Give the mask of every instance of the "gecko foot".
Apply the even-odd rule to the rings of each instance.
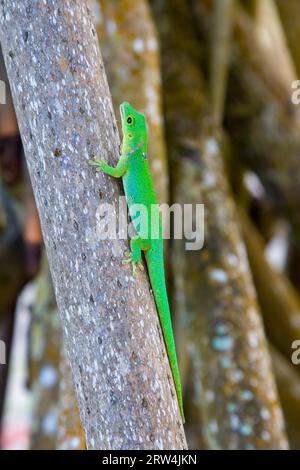
[[[90,166],[94,166],[96,172],[100,172],[102,171],[105,164],[104,160],[96,159],[94,160],[89,160],[88,163]]]
[[[142,261],[134,261],[130,252],[125,252],[125,257],[122,261],[122,265],[132,264],[132,273],[134,277],[136,277],[137,271],[137,266],[139,267],[142,272],[144,269],[144,267]]]

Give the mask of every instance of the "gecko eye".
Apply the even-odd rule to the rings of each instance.
[[[128,116],[126,120],[127,124],[132,125],[134,121],[134,118],[132,116]]]

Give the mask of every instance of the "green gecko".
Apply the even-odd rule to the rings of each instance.
[[[130,240],[131,254],[123,263],[131,262],[135,275],[136,265],[142,267],[142,253],[144,251],[151,284],[159,315],[168,356],[170,364],[183,423],[185,422],[184,416],[181,384],[169,306],[165,281],[163,251],[162,226],[160,214],[156,210],[156,217],[151,216],[151,209],[158,207],[148,162],[146,157],[148,136],[146,120],[143,114],[139,113],[128,103],[124,102],[120,107],[123,137],[120,159],[116,167],[112,167],[102,160],[97,160],[88,162],[96,167],[96,171],[101,171],[115,178],[122,177],[125,194],[130,214],[130,208],[137,204],[147,208],[147,220],[144,228],[132,217],[132,221],[137,235]],[[156,223],[156,230],[151,230]]]

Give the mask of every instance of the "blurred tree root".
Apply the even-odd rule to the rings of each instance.
[[[33,428],[30,447],[34,450],[73,449],[84,449],[84,440],[74,388],[71,376],[70,366],[63,351],[61,326],[56,304],[53,288],[46,255],[44,254],[41,270],[36,281],[36,299],[33,310],[33,317],[31,327],[30,342],[29,383],[34,395]]]
[[[208,102],[200,70],[199,46],[193,30],[188,4],[185,0],[177,0],[167,3],[154,0],[152,2],[160,37],[167,134],[170,157],[172,200],[181,203],[205,203],[205,245],[202,251],[185,251],[184,241],[176,241],[172,249],[174,282],[182,284],[180,308],[176,310],[177,331],[181,334],[188,329],[187,347],[194,370],[200,380],[200,386],[196,387],[197,397],[195,401],[201,410],[202,424],[201,430],[206,448],[239,449],[283,449],[288,447],[283,429],[283,422],[276,392],[263,330],[258,310],[244,246],[241,239],[236,219],[235,209],[223,167],[220,147],[215,135],[210,132],[211,120],[207,111]]]
[[[297,72],[299,79],[300,71],[300,30],[299,7],[299,0],[275,0],[278,8],[287,39],[290,50],[293,57],[294,62]]]
[[[69,360],[67,357],[65,350],[62,343],[61,350],[59,373],[59,398],[58,429],[56,443],[56,450],[85,450],[85,443],[84,434],[79,415],[79,411],[74,388]]]
[[[265,55],[254,35],[252,22],[239,9],[237,16],[234,40],[236,48],[233,54],[233,59],[231,78],[229,82],[229,88],[226,124],[237,147],[239,154],[254,172],[255,171],[265,186],[268,195],[276,210],[289,217],[290,221],[299,229],[299,221],[300,189],[299,185],[300,171],[300,126],[295,106],[291,103],[291,90],[284,87],[279,88],[280,76],[276,82],[276,75],[267,76],[264,69]]]
[[[234,0],[225,0],[215,2],[214,15],[213,21],[214,25],[211,46],[210,74],[209,78],[211,91],[211,113],[213,122],[216,127],[222,127],[226,93],[228,72],[228,65],[231,49],[231,37],[233,10],[235,4]]]
[[[280,399],[283,409],[286,425],[286,427],[291,449],[300,449],[300,432],[299,428],[300,416],[300,379],[295,367],[283,356],[275,348],[271,348],[271,356]]]
[[[135,281],[121,264],[122,254],[129,245],[122,240],[99,242],[95,229],[95,214],[99,206],[99,197],[114,204],[121,193],[119,183],[101,174],[94,175],[92,169],[88,167],[88,159],[99,153],[114,165],[118,158],[119,139],[105,73],[90,13],[85,2],[78,0],[72,1],[71,13],[69,4],[60,0],[56,2],[55,21],[49,22],[49,10],[30,0],[7,6],[5,12],[0,8],[1,39],[27,160],[38,208],[64,333],[64,338],[72,369],[88,449],[162,449],[184,449],[186,444],[172,381],[168,381],[170,368],[160,336],[159,320],[146,274],[140,272]],[[16,39],[25,29],[36,31],[25,46]],[[59,95],[48,93],[51,81],[60,82]],[[34,96],[36,106],[26,106]],[[13,62],[10,52],[13,47]],[[30,80],[27,72],[30,65]],[[12,21],[6,21],[9,14]],[[151,341],[144,340],[151,335]]]
[[[300,291],[300,245],[299,247],[300,239],[299,234],[291,232],[290,235],[289,240],[288,253],[286,267],[287,274],[289,278],[299,293]]]
[[[9,367],[15,314],[15,309],[18,295],[26,280],[24,265],[24,246],[21,229],[19,225],[16,213],[13,206],[13,203],[8,193],[4,188],[0,179],[0,339],[5,342],[6,363],[0,366],[0,438],[1,440],[2,422],[2,418]]]
[[[0,181],[0,267],[0,318],[9,311],[11,310],[15,303],[18,294],[25,281],[25,274],[23,262],[24,247],[21,230],[13,204],[12,200]]]
[[[30,334],[29,379],[29,385],[33,392],[33,418],[31,442],[31,450],[50,450],[55,448],[55,442],[57,431],[59,376],[58,371],[60,356],[61,334],[61,328],[58,314],[49,270],[46,257],[44,254],[41,270],[36,281],[36,298],[32,314],[32,321]]]
[[[201,401],[201,383],[198,370],[194,370],[192,362],[189,362],[188,375],[189,380],[187,382],[185,398],[184,402],[185,408],[185,414],[186,418],[185,431],[187,438],[189,450],[196,450],[205,449],[207,446],[202,432],[203,426],[201,412],[201,403],[199,403],[199,398]]]
[[[295,66],[290,49],[288,45],[286,36],[275,0],[256,0],[254,11],[251,13],[253,17],[254,25],[253,31],[259,43],[259,47],[264,55],[264,61],[263,66],[271,78],[271,74],[276,77],[276,81],[280,82],[285,90],[291,90],[291,82],[296,79],[296,71]]]
[[[276,0],[276,4],[278,8],[288,43],[295,66],[297,74],[298,81],[300,77],[300,30],[299,7],[299,1],[295,0]],[[300,230],[298,229],[297,233],[291,233],[289,249],[289,256],[287,270],[290,278],[294,285],[300,292],[300,251],[299,247],[300,237]],[[297,110],[300,108],[298,103]],[[297,97],[299,99],[299,92]]]
[[[265,186],[268,195],[276,210],[289,217],[297,228],[300,223],[299,207],[300,203],[300,135],[299,118],[296,107],[291,103],[291,90],[284,86],[280,74],[276,75],[273,67],[269,67],[269,60],[266,60],[266,54],[257,39],[253,22],[250,16],[241,8],[236,5],[234,12],[234,33],[232,49],[232,59],[226,108],[225,123],[226,127],[229,131],[239,156],[248,167],[255,171]],[[210,30],[212,23],[212,0],[192,0],[198,32],[206,45],[210,40]]]
[[[241,209],[240,214],[240,219],[242,223],[244,238],[246,245],[252,273],[262,313],[267,334],[272,343],[290,360],[292,351],[291,346],[293,341],[300,338],[300,299],[298,294],[288,279],[281,273],[272,268],[265,258],[264,253],[264,243],[261,236],[245,212]]]

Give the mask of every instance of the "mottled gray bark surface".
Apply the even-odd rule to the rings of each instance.
[[[129,268],[120,264],[128,244],[117,240],[100,242],[96,234],[96,211],[101,202],[115,202],[122,189],[117,182],[102,174],[95,175],[86,162],[97,153],[114,165],[117,160],[119,142],[108,88],[95,32],[85,2],[78,0],[7,1],[0,3],[1,41],[29,169],[39,212],[67,348],[70,358],[88,448],[103,449],[181,449],[186,445],[167,357],[164,349],[154,302],[145,273],[134,279]]]

